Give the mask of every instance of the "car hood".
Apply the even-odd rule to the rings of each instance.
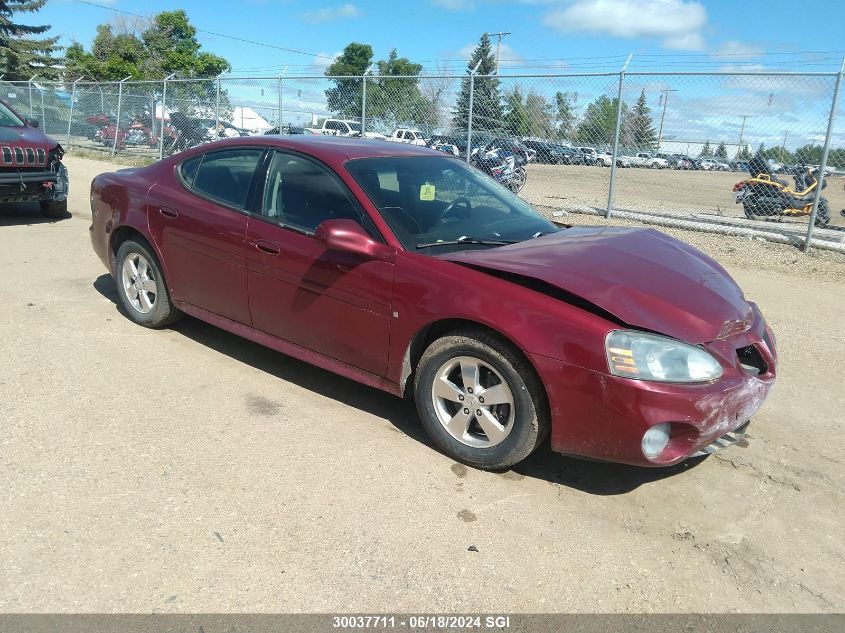
[[[539,238],[501,247],[444,254],[441,258],[478,268],[507,273],[544,282],[591,303],[628,325],[664,334],[694,344],[704,343],[749,329],[753,313],[740,288],[719,264],[693,247],[653,229],[578,227],[565,230]]]
[[[18,127],[16,126],[2,126],[0,129],[0,145],[7,146],[28,147],[50,149],[56,145],[56,142],[49,137],[41,130],[27,126]]]

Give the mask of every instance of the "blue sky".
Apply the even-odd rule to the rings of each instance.
[[[121,17],[110,8],[150,16],[162,10],[183,8],[196,28],[266,44],[251,44],[200,31],[202,47],[229,59],[235,77],[272,77],[287,70],[287,122],[301,123],[316,115],[325,116],[324,83],[294,79],[298,75],[322,75],[326,65],[352,40],[372,44],[376,60],[386,57],[390,49],[424,65],[425,72],[462,73],[481,32],[510,31],[503,44],[501,74],[617,72],[629,53],[634,53],[629,71],[646,73],[664,71],[774,70],[812,72],[839,70],[844,52],[845,1],[797,3],[793,0],[769,0],[764,11],[746,1],[726,0],[423,0],[386,2],[373,0],[243,0],[236,2],[185,0],[177,4],[161,0],[89,0],[109,8],[96,7],[74,0],[50,0],[37,19],[52,24],[65,45],[77,40],[89,48],[97,25]],[[824,132],[833,84],[833,78],[800,78],[664,77],[631,75],[627,81],[624,100],[631,104],[643,89],[656,118],[669,94],[663,138],[678,141],[737,143],[743,114],[747,116],[743,143],[778,145],[787,137],[787,148],[818,141]],[[615,95],[615,78],[580,78],[503,80],[504,90],[519,85],[523,92],[538,92],[551,103],[557,90],[579,94],[575,109],[580,115],[598,94]],[[229,83],[229,96],[245,105],[264,107],[271,115],[276,93],[271,84]],[[845,120],[834,140],[835,145],[845,145]],[[450,105],[444,106],[444,127],[448,124]],[[452,100],[459,82],[446,89]],[[814,16],[821,8],[823,20]]]
[[[836,70],[845,51],[842,33],[845,22],[845,3],[829,0],[825,3],[769,0],[766,11],[741,9],[748,3],[725,0],[428,0],[386,2],[374,0],[244,0],[237,2],[187,0],[177,3],[159,0],[90,0],[113,8],[146,15],[176,7],[185,9],[194,25],[199,28],[303,51],[297,54],[200,33],[202,46],[229,59],[238,74],[273,74],[288,66],[288,73],[319,72],[328,60],[352,40],[370,43],[379,59],[395,46],[401,55],[423,62],[427,69],[436,69],[436,59],[453,71],[464,67],[462,62],[483,31],[512,31],[504,40],[503,71],[556,70],[586,71],[617,68],[629,52],[634,52],[633,70],[716,69],[726,64],[753,64],[797,70]],[[51,0],[39,14],[67,44],[75,40],[89,46],[97,25],[115,18],[114,12],[68,0]],[[824,20],[818,20],[813,13],[824,3]]]

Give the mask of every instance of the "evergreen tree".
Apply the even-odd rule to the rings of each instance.
[[[37,74],[42,78],[50,79],[58,77],[59,71],[55,66],[58,61],[53,55],[61,48],[57,44],[59,37],[34,37],[45,33],[52,27],[48,25],[34,26],[24,25],[13,21],[17,13],[34,13],[43,7],[47,0],[0,0],[0,73],[3,73],[5,81],[20,81],[29,79],[32,75]]]
[[[587,107],[582,122],[577,126],[576,135],[576,140],[581,143],[598,146],[609,146],[613,144],[616,125],[616,113],[618,102],[616,98],[611,99],[605,95],[601,95]],[[624,121],[627,115],[627,105],[622,103],[622,120]]]
[[[529,117],[520,87],[518,86],[505,95],[505,105],[504,128],[507,133],[514,136],[525,136],[529,134],[530,128]]]
[[[500,92],[499,79],[495,76],[488,77],[475,77],[474,85],[472,123],[475,130],[497,130],[501,128],[503,115]],[[481,38],[468,63],[468,68],[471,72],[479,62],[477,75],[493,75],[495,71],[495,57],[489,36],[485,33]],[[470,77],[463,78],[454,114],[454,126],[458,129],[466,129],[468,124],[469,106]]]
[[[747,143],[742,149],[738,151],[737,159],[742,160],[749,160],[752,158],[752,154],[750,148]]]
[[[728,155],[726,146],[723,140],[718,146],[715,152],[714,157],[721,159],[727,159]]]
[[[709,158],[713,156],[713,152],[708,139],[704,145],[698,157],[705,158]]]
[[[557,121],[557,137],[564,140],[572,140],[575,129],[576,118],[573,103],[575,99],[575,95],[570,95],[570,93],[557,92],[555,96],[557,111],[556,115]]]
[[[639,150],[649,150],[656,149],[657,143],[657,134],[653,126],[653,122],[651,114],[651,109],[647,105],[644,91],[643,89],[633,108],[625,119],[625,144]]]

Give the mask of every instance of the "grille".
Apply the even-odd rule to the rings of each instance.
[[[3,165],[28,166],[46,165],[47,159],[47,152],[42,148],[26,148],[5,146],[0,149],[0,159]]]
[[[44,149],[38,147],[37,151],[38,163],[42,164],[46,162],[46,153]]]
[[[18,147],[15,147],[14,150],[15,159],[16,163],[21,164],[25,163],[24,162],[24,154],[22,149]]]
[[[4,163],[12,163],[12,152],[11,148],[7,147],[2,147],[2,159]]]
[[[755,375],[761,375],[767,373],[768,367],[765,361],[756,346],[751,345],[737,349],[737,354],[742,368],[748,373]]]

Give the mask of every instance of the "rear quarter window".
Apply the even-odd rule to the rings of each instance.
[[[187,159],[181,163],[178,168],[179,174],[182,179],[188,187],[193,187],[194,180],[202,157],[201,155]]]

